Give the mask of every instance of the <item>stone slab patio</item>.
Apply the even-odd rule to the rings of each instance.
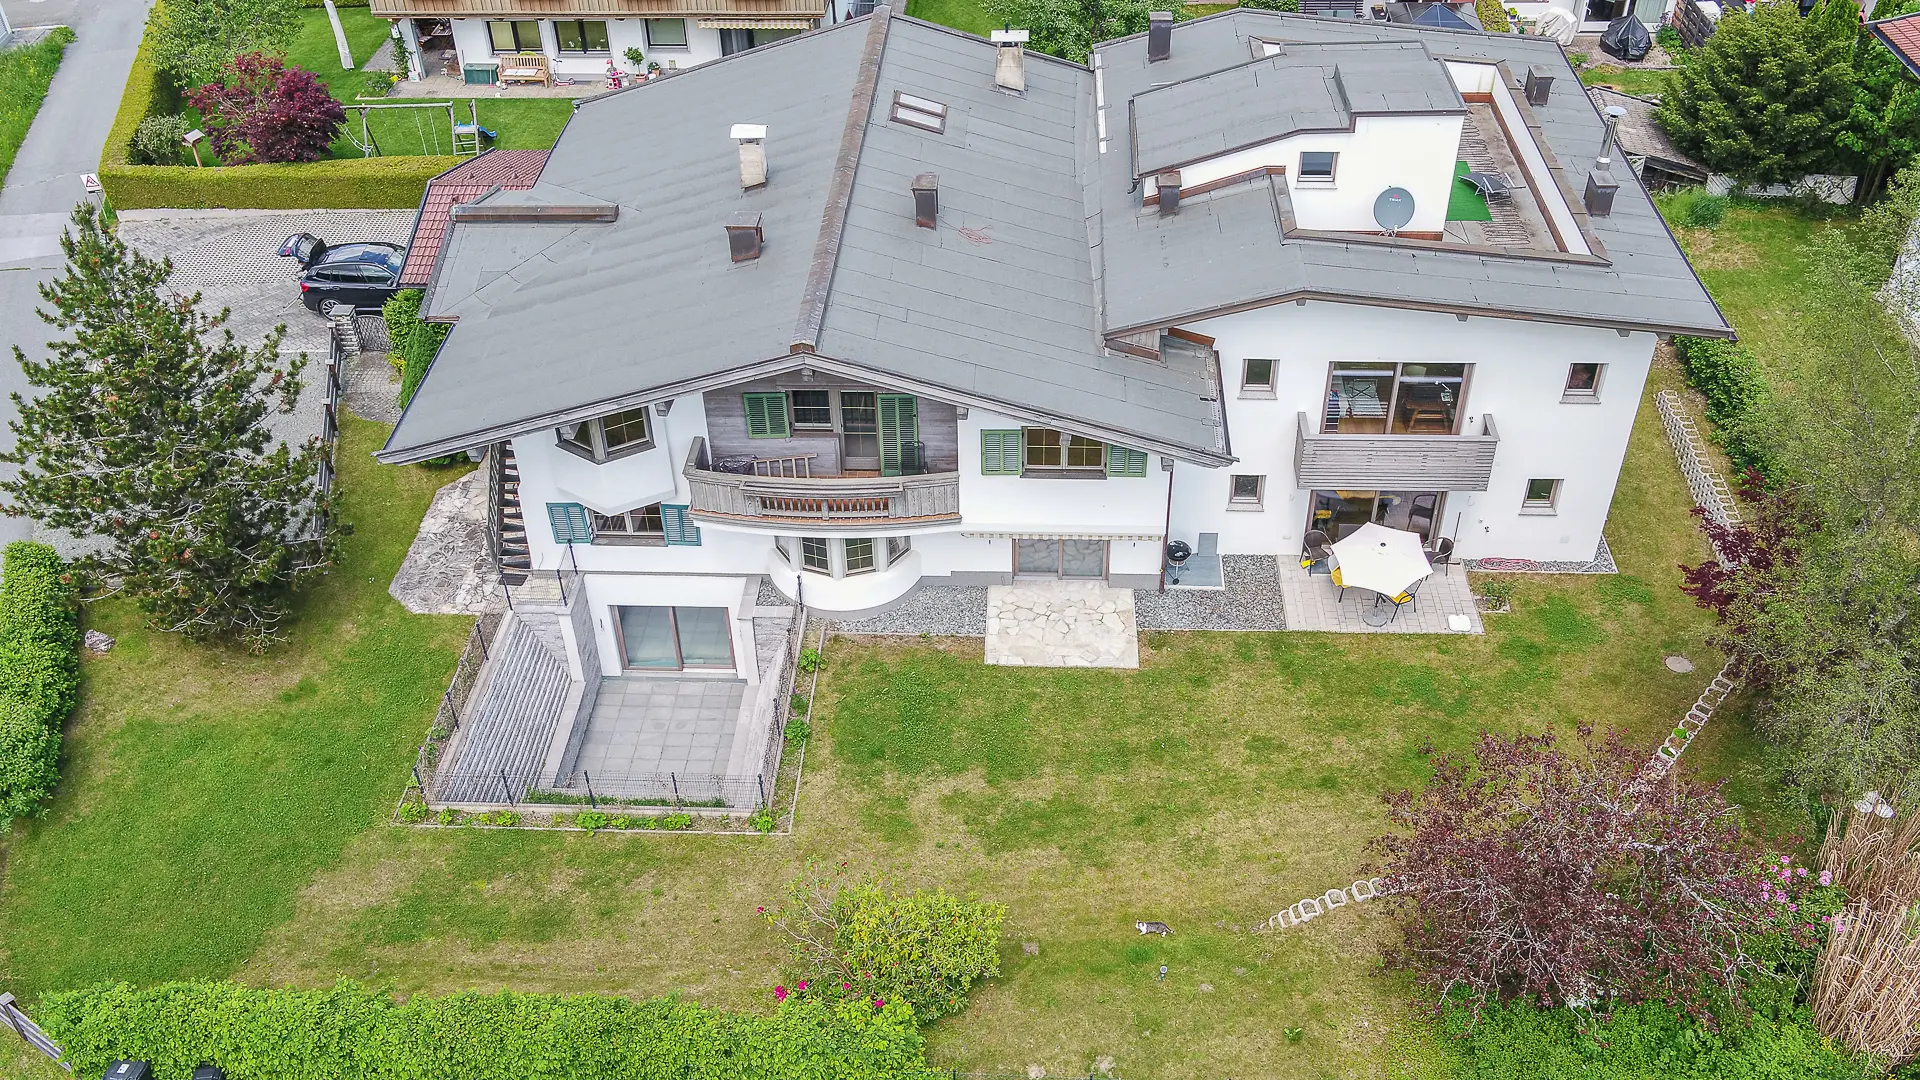
[[[1328,575],[1307,573],[1295,559],[1279,559],[1280,588],[1285,609],[1285,625],[1287,630],[1350,633],[1477,633],[1485,633],[1464,568],[1436,571],[1422,583],[1415,603],[1400,610],[1391,621],[1371,626],[1362,616],[1375,604],[1375,595],[1362,589],[1348,589],[1344,600]],[[1454,616],[1465,616],[1467,629],[1455,629],[1449,620]]]
[[[739,725],[739,712],[747,689],[744,680],[715,678],[604,677],[583,740],[567,772],[585,774],[608,781],[629,777],[672,774],[725,775]]]
[[[485,470],[476,469],[442,487],[434,497],[406,557],[389,588],[390,594],[411,612],[425,614],[481,614],[505,602],[487,550],[485,519],[488,507]]]
[[[1138,668],[1139,652],[1133,591],[1111,588],[1100,582],[1060,581],[1025,581],[989,588],[985,648],[985,663],[1012,666],[1095,667]]]

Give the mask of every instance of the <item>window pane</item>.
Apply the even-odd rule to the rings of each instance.
[[[1566,392],[1574,394],[1591,394],[1596,392],[1601,365],[1589,363],[1577,363],[1570,365],[1566,388]]]
[[[658,47],[684,47],[688,44],[685,19],[647,19],[645,22],[646,36],[649,46]]]
[[[591,51],[610,51],[607,22],[602,21],[587,21],[582,24],[585,47]]]
[[[1062,553],[1061,576],[1081,578],[1101,578],[1106,575],[1106,541],[1084,540],[1065,540],[1060,542]]]
[[[1050,539],[1016,539],[1016,572],[1024,574],[1035,574],[1058,575],[1060,567],[1059,541]]]
[[[607,451],[611,451],[647,441],[648,436],[646,410],[642,408],[612,414],[602,419]]]
[[[829,541],[823,538],[806,537],[801,539],[802,565],[806,569],[824,573],[830,572]]]
[[[1270,389],[1273,385],[1273,361],[1269,359],[1246,359],[1244,369],[1243,386],[1249,388]]]
[[[1402,366],[1393,429],[1395,434],[1451,434],[1455,430],[1466,368],[1464,364],[1407,364]]]
[[[1060,468],[1063,464],[1063,437],[1060,432],[1049,429],[1027,429],[1025,433],[1025,465],[1030,468]]]
[[[671,611],[664,607],[623,607],[616,608],[625,663],[628,668],[676,668],[681,665],[673,634]]]
[[[1231,500],[1238,502],[1260,502],[1263,477],[1259,475],[1236,474],[1232,478],[1232,487]]]
[[[1368,364],[1334,364],[1331,372],[1324,431],[1331,433],[1383,433],[1386,429],[1387,408],[1392,396],[1394,373],[1392,365]]]
[[[793,426],[830,429],[832,425],[832,415],[829,390],[795,390],[789,392],[791,415]]]
[[[910,538],[905,536],[888,537],[887,545],[888,549],[888,560],[890,564],[896,562],[907,554],[910,550]]]
[[[1105,468],[1105,443],[1077,436],[1067,436],[1066,465],[1071,468]]]
[[[560,427],[558,435],[559,441],[563,444],[591,455],[593,453],[588,422],[582,421]]]
[[[841,391],[840,397],[843,431],[847,433],[877,434],[877,393]]]
[[[677,607],[673,609],[682,663],[687,666],[731,667],[733,662],[726,607]]]
[[[1300,161],[1301,179],[1333,179],[1337,154],[1332,152],[1302,152]]]
[[[554,22],[557,48],[563,52],[580,52],[585,50],[582,34],[582,24],[576,20],[568,20]]]
[[[592,514],[595,533],[628,536],[665,536],[660,504],[654,504],[622,514],[603,516],[597,513]]]
[[[845,540],[846,573],[851,574],[872,571],[875,567],[875,550],[874,541],[869,538]]]
[[[488,25],[492,48],[496,52],[510,52],[517,51],[513,33],[513,24],[505,21],[490,21]]]
[[[1555,479],[1530,479],[1527,484],[1525,502],[1529,505],[1552,505],[1555,500],[1559,481]]]

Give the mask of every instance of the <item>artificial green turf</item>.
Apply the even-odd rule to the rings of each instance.
[[[40,41],[31,45],[0,52],[0,178],[6,177],[16,156],[49,89],[66,47],[74,38],[73,30],[59,26]]]
[[[1457,161],[1454,173],[1455,178],[1451,186],[1446,221],[1491,221],[1491,216],[1485,198],[1476,191],[1471,184],[1462,179],[1471,169],[1466,161]]]
[[[114,651],[84,664],[83,703],[71,726],[62,782],[47,818],[19,823],[5,845],[6,875],[0,890],[0,972],[18,995],[103,979],[153,980],[232,975],[258,945],[265,930],[291,917],[294,897],[318,868],[334,863],[347,841],[388,816],[472,619],[410,615],[386,591],[434,491],[458,472],[379,466],[370,457],[385,429],[344,417],[338,460],[343,520],[353,527],[327,580],[302,607],[290,641],[261,657],[151,631],[129,602],[108,599],[88,605],[86,621],[118,639]]]

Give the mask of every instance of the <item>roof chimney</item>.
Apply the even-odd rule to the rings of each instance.
[[[1617,145],[1617,125],[1627,114],[1625,107],[1616,105],[1607,107],[1604,111],[1605,130],[1599,155],[1596,160],[1596,167],[1603,169],[1610,169],[1612,153]]]
[[[764,142],[766,135],[765,125],[735,124],[730,129],[730,138],[739,142],[739,167],[742,190],[751,190],[767,184],[767,166]]]
[[[1170,55],[1171,29],[1174,15],[1168,11],[1151,11],[1149,15],[1149,25],[1147,37],[1147,58],[1149,62],[1157,62],[1167,60]]]
[[[1545,67],[1535,66],[1528,70],[1524,83],[1524,98],[1530,106],[1543,106],[1547,103],[1554,78]]]
[[[1181,181],[1181,174],[1179,170],[1167,170],[1156,175],[1155,181],[1158,211],[1161,216],[1167,216],[1177,213],[1180,199]]]
[[[1024,70],[1024,48],[1030,37],[1029,31],[1024,29],[1009,29],[991,31],[990,40],[997,46],[994,77],[996,86],[1009,91],[1024,92],[1025,87]]]
[[[1625,108],[1612,106],[1605,110],[1605,131],[1599,155],[1596,159],[1594,169],[1589,175],[1583,199],[1589,215],[1595,217],[1609,216],[1619,185],[1611,173],[1611,156],[1617,144],[1616,124],[1626,115]]]
[[[763,242],[762,215],[757,211],[737,211],[730,216],[724,226],[727,233],[731,259],[735,263],[758,259]]]
[[[923,173],[913,178],[911,185],[915,209],[915,222],[918,227],[932,229],[937,228],[938,206],[938,179],[935,173]]]

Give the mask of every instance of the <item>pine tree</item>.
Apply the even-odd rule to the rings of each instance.
[[[1828,19],[1802,18],[1792,0],[1763,0],[1750,15],[1739,14],[1737,4],[1719,21],[1713,35],[1670,77],[1669,90],[1655,116],[1679,148],[1715,172],[1728,174],[1744,183],[1791,182],[1835,163],[1838,141],[1854,101],[1851,37],[1832,32]]]
[[[80,205],[62,242],[68,265],[64,277],[42,288],[41,319],[72,336],[49,343],[50,357],[43,364],[14,351],[35,394],[13,394],[20,418],[10,423],[17,444],[0,460],[20,466],[17,476],[0,484],[6,512],[102,541],[101,549],[78,563],[80,570],[118,583],[162,629],[198,638],[233,637],[258,650],[278,636],[296,591],[324,571],[332,556],[331,499],[319,483],[327,449],[313,437],[296,450],[272,438],[269,414],[291,412],[301,390],[305,354],[282,364],[278,348],[285,326],[275,328],[258,348],[240,344],[224,326],[228,313],[203,314],[198,293],[182,297],[166,287],[172,263],[148,259],[106,231],[95,206]]]

